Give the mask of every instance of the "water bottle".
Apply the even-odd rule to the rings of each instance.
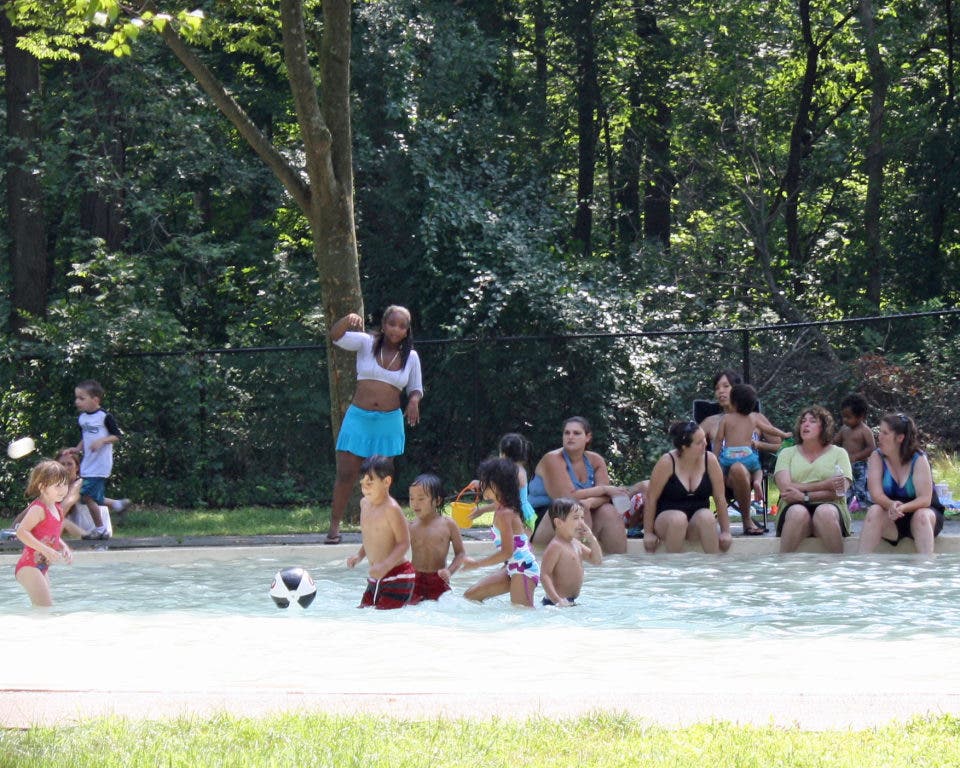
[[[837,498],[843,498],[846,496],[845,487],[845,479],[843,471],[838,462],[834,468],[834,485]]]

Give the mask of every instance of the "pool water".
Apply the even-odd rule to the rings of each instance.
[[[960,692],[960,674],[952,661],[960,649],[960,555],[836,557],[810,554],[749,558],[685,555],[612,557],[596,568],[588,567],[582,596],[576,608],[515,609],[504,596],[479,605],[465,601],[461,593],[480,575],[475,572],[454,575],[454,592],[437,601],[394,611],[357,610],[365,582],[365,569],[350,570],[328,549],[250,549],[227,560],[204,557],[185,563],[150,563],[148,555],[130,556],[124,561],[79,556],[75,566],[53,568],[54,609],[34,611],[12,576],[0,582],[5,627],[0,636],[0,690],[295,692],[328,695],[382,694],[509,697],[513,688],[527,695],[560,698],[593,694],[603,702],[692,693],[701,697],[808,695],[844,695],[850,690],[894,697],[905,691]],[[308,568],[317,583],[318,597],[309,608],[277,609],[268,594],[274,572],[290,564]],[[62,658],[62,664],[34,662]]]
[[[506,596],[479,605],[461,599],[462,591],[485,572],[456,573],[452,592],[436,603],[408,607],[400,613],[356,610],[366,580],[366,568],[346,569],[343,559],[323,560],[308,552],[297,552],[293,561],[286,551],[253,552],[227,560],[199,558],[195,561],[165,564],[142,559],[118,564],[82,558],[73,567],[55,566],[51,572],[55,603],[52,614],[154,615],[183,612],[199,616],[244,616],[306,621],[353,619],[375,622],[401,621],[480,631],[500,631],[506,625],[565,626],[626,630],[671,629],[694,635],[742,637],[746,633],[762,633],[764,637],[853,635],[881,639],[960,633],[960,554],[926,559],[914,557],[836,557],[808,554],[754,558],[712,557],[690,554],[669,557],[621,556],[607,558],[601,567],[588,567],[578,606],[568,611],[538,607],[533,616],[511,610]],[[277,609],[268,593],[274,573],[291,564],[307,568],[316,582],[318,594],[310,608]],[[20,585],[12,578],[0,581],[0,601],[6,614],[33,614]]]

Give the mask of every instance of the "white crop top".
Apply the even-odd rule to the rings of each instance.
[[[339,340],[333,341],[335,345],[345,350],[357,352],[356,367],[358,380],[373,380],[389,384],[400,390],[406,390],[407,394],[417,391],[423,394],[422,376],[419,358],[416,350],[411,350],[405,365],[401,370],[394,371],[383,368],[376,359],[374,353],[374,337],[364,332],[347,331]]]

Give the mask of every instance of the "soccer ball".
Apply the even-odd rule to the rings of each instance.
[[[269,593],[276,605],[280,608],[287,608],[291,603],[296,602],[303,608],[307,608],[313,601],[316,595],[316,586],[310,574],[301,567],[289,567],[280,571],[275,575]]]

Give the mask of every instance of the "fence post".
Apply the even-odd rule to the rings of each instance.
[[[750,360],[750,331],[744,328],[741,332],[742,356],[742,366],[744,382],[751,383]]]
[[[205,355],[202,351],[197,354],[197,359],[199,382],[199,399],[198,410],[199,432],[199,465],[201,473],[201,493],[204,503],[208,503],[208,475],[205,451],[206,417],[207,419],[206,406],[205,359]]]
[[[471,356],[472,361],[473,395],[471,430],[471,442],[472,464],[470,471],[473,472],[480,462],[480,447],[478,444],[478,434],[480,399],[480,363],[479,359],[480,347],[480,342],[478,340],[474,342],[475,351]]]

